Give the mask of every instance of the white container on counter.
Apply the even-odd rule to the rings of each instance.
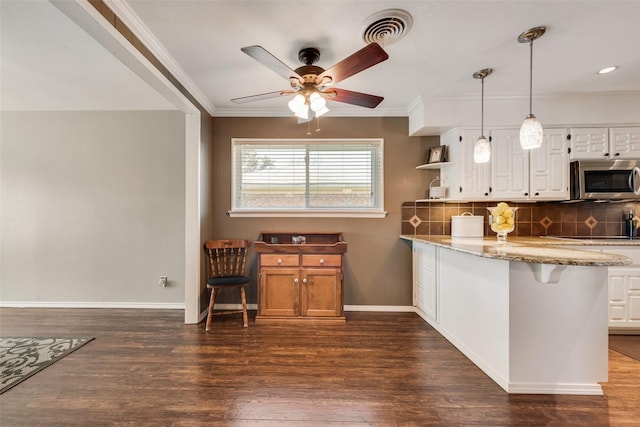
[[[461,215],[453,216],[451,218],[451,237],[463,237],[482,238],[484,234],[484,216],[473,216],[470,212],[466,212]]]

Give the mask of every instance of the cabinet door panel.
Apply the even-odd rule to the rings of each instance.
[[[640,295],[629,295],[629,308],[628,321],[640,323]]]
[[[480,130],[466,130],[462,132],[462,148],[461,152],[464,153],[459,160],[462,164],[462,173],[461,177],[462,187],[462,198],[472,200],[480,200],[489,198],[490,176],[490,163],[485,163],[481,164],[475,163],[473,154],[475,145],[480,136]]]
[[[341,274],[340,269],[328,268],[320,268],[316,269],[310,268],[302,271],[302,316],[309,316],[317,317],[330,316],[340,316],[342,307],[341,303],[342,299],[340,278]]]
[[[608,128],[573,128],[571,131],[571,159],[599,159],[608,158],[609,151]]]
[[[428,245],[420,243],[414,243],[414,251],[413,255],[414,271],[415,306],[431,319],[436,321],[438,317],[437,302],[436,252],[436,247],[432,245]]]
[[[286,316],[294,316],[299,314],[299,286],[298,269],[277,268],[271,269],[262,269],[261,276],[259,294],[260,303],[259,306],[259,315]]]
[[[530,151],[530,197],[533,199],[544,200],[565,200],[569,199],[569,162],[567,148],[566,137],[568,130],[563,128],[557,129],[545,129],[544,134],[544,142],[542,147]]]
[[[622,322],[626,320],[626,314],[625,305],[623,304],[613,304],[609,306],[609,321],[618,322]]]
[[[506,129],[504,130],[494,130],[491,132],[492,140],[491,181],[492,191],[491,198],[502,200],[521,200],[529,198],[529,150],[522,149],[519,142],[519,129]]]
[[[638,159],[640,156],[640,127],[626,127],[622,128],[610,128],[610,134],[611,158],[616,159]]]

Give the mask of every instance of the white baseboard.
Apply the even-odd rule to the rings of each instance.
[[[184,303],[154,303],[132,302],[70,302],[14,301],[10,302],[4,301],[0,303],[0,308],[6,307],[7,308],[130,308],[153,309],[184,309]],[[375,312],[415,312],[414,306],[393,306],[371,305],[345,305],[344,310],[348,312],[366,311]],[[216,309],[231,310],[236,310],[241,309],[241,304],[216,304]],[[257,304],[247,304],[248,310],[257,310]],[[207,316],[206,308],[200,315],[200,320]]]
[[[106,308],[149,309],[175,309],[184,310],[184,303],[155,303],[133,302],[82,302],[38,301],[14,301],[10,302],[4,301],[0,303],[0,308]]]
[[[383,312],[415,312],[415,307],[411,306],[391,306],[369,305],[345,305],[344,308],[345,311],[350,311],[355,312],[360,311]]]

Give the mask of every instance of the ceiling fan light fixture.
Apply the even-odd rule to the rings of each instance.
[[[309,106],[306,104],[302,104],[294,113],[295,116],[301,119],[308,119],[309,117]]]
[[[491,152],[491,147],[489,142],[485,136],[483,127],[484,121],[484,78],[492,74],[493,70],[494,69],[488,68],[476,72],[472,75],[476,79],[481,79],[481,129],[481,135],[474,145],[474,163],[486,163],[490,160]]]
[[[315,92],[314,92],[309,96],[309,101],[310,107],[312,111],[317,112],[325,108],[326,108],[326,101],[319,93]]]
[[[523,149],[534,149],[540,147],[543,141],[543,129],[541,124],[532,111],[532,87],[533,41],[541,37],[546,32],[546,27],[542,26],[532,28],[520,34],[517,40],[521,43],[530,43],[530,75],[529,112],[521,126],[520,133],[520,144]]]
[[[325,106],[319,110],[315,111],[314,110],[315,116],[316,118],[321,116],[329,112],[330,110]]]
[[[305,102],[305,98],[300,94],[297,94],[295,97],[288,102],[288,106],[293,113],[295,113],[299,110],[301,109]]]

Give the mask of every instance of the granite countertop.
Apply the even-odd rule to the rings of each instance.
[[[426,243],[481,257],[539,264],[602,266],[618,266],[631,264],[632,260],[626,256],[615,254],[570,248],[565,246],[602,246],[604,242],[572,239],[529,237],[518,237],[508,238],[507,243],[498,243],[495,237],[475,238],[465,238],[446,236],[416,235],[400,235],[401,239]],[[640,242],[634,245],[639,246]]]

